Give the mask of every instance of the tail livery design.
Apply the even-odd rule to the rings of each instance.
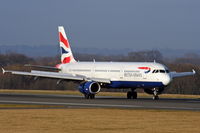
[[[67,37],[65,33],[64,27],[63,26],[59,26],[58,28],[59,34],[59,40],[61,52],[61,63],[64,64],[69,63],[76,62],[76,61],[73,56],[70,46],[69,42],[68,41]]]
[[[145,73],[149,73],[151,70],[151,68],[149,67],[138,67],[138,69],[145,70]]]

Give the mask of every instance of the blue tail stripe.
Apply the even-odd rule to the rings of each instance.
[[[61,49],[62,54],[66,54],[70,52],[66,51],[62,46]]]

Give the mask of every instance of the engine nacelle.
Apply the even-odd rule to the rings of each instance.
[[[86,82],[80,85],[79,87],[79,91],[84,94],[96,94],[100,91],[101,87],[100,87],[99,83],[91,81],[87,82]]]

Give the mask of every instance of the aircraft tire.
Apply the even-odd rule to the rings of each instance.
[[[137,99],[137,92],[132,92],[132,95],[133,99]]]
[[[132,97],[132,93],[133,92],[129,91],[127,93],[127,99],[131,99]]]
[[[95,95],[94,94],[90,94],[90,99],[95,99]]]
[[[154,95],[153,100],[159,100],[159,96],[155,96]]]
[[[83,95],[85,96],[85,99],[89,99],[90,97],[90,95],[88,94]]]
[[[95,94],[85,94],[84,97],[85,95],[85,99],[95,99]]]

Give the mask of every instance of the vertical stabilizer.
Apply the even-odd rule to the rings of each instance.
[[[76,62],[76,61],[73,56],[70,46],[70,45],[67,38],[65,31],[63,26],[59,26],[58,28],[59,34],[59,41],[61,52],[61,63],[66,64],[64,63],[69,63]]]

